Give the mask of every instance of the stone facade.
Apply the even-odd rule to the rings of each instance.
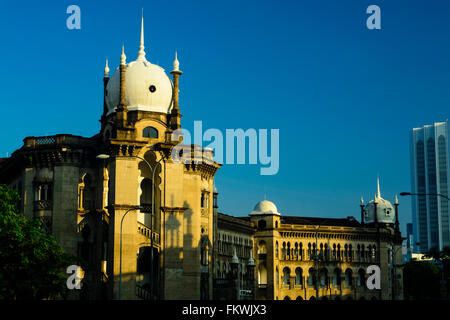
[[[285,216],[269,213],[253,214],[248,217],[233,217],[218,214],[218,234],[215,255],[217,262],[215,270],[216,282],[220,284],[215,290],[215,299],[227,299],[234,296],[240,299],[247,299],[249,295],[254,299],[299,300],[330,299],[368,300],[375,299],[380,300],[403,299],[402,276],[402,257],[401,248],[402,238],[398,228],[391,224],[374,222],[370,223],[358,222],[353,216],[343,219]],[[369,289],[365,283],[373,272],[367,273],[367,268],[372,265],[380,266],[380,289]],[[249,277],[248,266],[250,260],[254,260],[254,291],[251,293],[245,290],[238,296],[239,288],[252,289],[244,284]],[[244,265],[243,272],[235,276],[231,270],[233,248],[237,248],[239,263]],[[235,281],[239,277],[239,286]]]
[[[175,134],[181,127],[179,101],[179,61],[175,58],[171,81],[162,69],[146,60],[143,42],[143,23],[142,19],[140,51],[137,60],[127,64],[123,48],[119,67],[110,82],[108,64],[105,68],[103,112],[100,119],[101,127],[97,134],[89,138],[67,134],[41,137],[25,137],[23,146],[7,158],[0,159],[0,182],[18,190],[21,197],[20,208],[28,219],[41,219],[43,228],[56,237],[66,252],[76,256],[84,275],[81,290],[70,290],[68,297],[74,299],[295,299],[309,299],[315,295],[314,276],[308,285],[308,271],[316,265],[313,247],[316,241],[321,254],[318,262],[323,281],[319,287],[319,296],[331,298],[341,297],[391,299],[392,295],[388,246],[393,246],[395,254],[393,267],[401,262],[401,237],[397,225],[376,222],[365,224],[349,219],[319,219],[283,216],[276,212],[253,212],[249,217],[239,218],[217,213],[217,192],[214,186],[214,176],[221,165],[213,160],[212,151],[195,145],[183,145],[182,136]],[[381,267],[381,290],[369,291],[362,285],[356,286],[358,272],[373,263]],[[345,274],[349,269],[352,273],[347,287],[334,272]],[[184,161],[177,161],[171,156],[175,149]],[[400,285],[394,295],[402,297]],[[319,228],[316,236],[314,226]]]

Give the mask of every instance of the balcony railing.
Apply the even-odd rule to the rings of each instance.
[[[28,137],[24,139],[24,146],[28,148],[33,148],[41,146],[50,145],[79,145],[89,140],[89,138],[67,134],[62,134],[58,135],[51,136],[33,137]]]
[[[151,292],[143,287],[143,286],[136,285],[136,296],[141,299],[146,300],[151,300]]]
[[[150,228],[139,222],[138,223],[138,232],[146,237],[151,240],[150,235],[151,233],[153,236],[153,241],[154,245],[160,245],[160,237],[159,233],[154,232],[152,233]]]

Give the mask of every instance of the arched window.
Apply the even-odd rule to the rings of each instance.
[[[308,259],[310,259],[311,261],[312,257],[311,244],[312,243],[308,243]]]
[[[278,245],[278,241],[276,241],[275,246],[275,255],[277,259],[278,257],[279,248]]]
[[[338,286],[338,288],[341,284],[341,270],[339,268],[335,268],[334,272],[333,273],[333,285]]]
[[[143,129],[143,133],[142,133],[144,138],[158,138],[158,130],[153,127],[150,126]]]
[[[155,221],[155,216],[157,215],[153,215],[153,221],[149,221],[152,215],[148,214],[152,212],[152,189],[153,187],[152,180],[148,178],[144,178],[141,182],[141,188],[140,205],[144,208],[140,211],[147,214],[144,215],[144,224],[150,226],[150,224],[154,225],[156,225],[152,223]]]
[[[316,283],[316,272],[314,268],[310,268],[309,270],[308,285],[311,286],[315,287]]]
[[[348,268],[347,270],[346,268],[345,275],[345,284],[347,287],[351,287],[352,285],[352,270]]]
[[[349,244],[349,260],[352,261],[353,261],[353,253],[352,246],[353,245]]]
[[[304,259],[303,254],[303,246],[301,242],[299,245],[299,251],[300,259],[302,260]]]
[[[291,257],[291,253],[290,242],[288,242],[287,245],[287,257],[288,255],[287,259],[289,260],[293,257]]]
[[[328,285],[327,281],[328,277],[328,274],[327,269],[324,268],[320,270],[320,276],[319,274],[320,282],[320,286],[323,287],[327,286]]]
[[[341,247],[339,243],[337,246],[337,260],[341,261],[340,260],[342,259],[341,252]]]
[[[279,285],[279,275],[278,266],[276,269],[275,277],[276,285]]]
[[[298,266],[295,270],[295,285],[302,285],[302,269],[299,267]]]
[[[358,272],[358,286],[360,287],[364,287],[365,285],[365,271],[363,269],[359,269]]]
[[[283,284],[289,284],[290,270],[288,267],[285,267],[283,270]]]
[[[362,261],[365,261],[366,259],[366,253],[364,243],[361,247],[361,257]]]

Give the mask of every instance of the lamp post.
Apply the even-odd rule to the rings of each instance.
[[[154,239],[153,234],[153,226],[154,204],[154,188],[155,186],[154,181],[156,169],[158,165],[165,158],[163,157],[157,161],[154,167],[151,166],[149,162],[145,159],[141,157],[133,155],[122,156],[120,155],[112,156],[118,158],[118,157],[127,158],[131,157],[132,158],[136,158],[142,160],[147,165],[150,170],[152,174],[152,204],[151,208],[150,227],[151,231],[150,236],[151,240],[150,265],[150,273],[149,277],[150,279],[150,293],[153,300],[153,248],[154,244],[153,239]],[[95,157],[98,159],[108,159],[112,157],[106,154],[100,154]],[[151,150],[154,150],[153,146],[147,147]]]
[[[399,249],[402,249],[402,246],[398,247],[394,250],[394,246],[392,243],[390,246],[390,252],[391,258],[390,256],[391,265],[393,273],[393,277],[392,290],[393,291],[392,296],[392,300],[396,300],[396,296],[398,295],[397,280],[396,266],[397,266],[395,261],[396,259],[397,253]]]
[[[144,207],[140,206],[135,206],[135,207],[128,209],[121,219],[120,230],[120,252],[119,271],[119,300],[122,300],[122,227],[123,221],[128,212],[132,211],[133,210],[140,210]]]
[[[400,195],[403,196],[430,196],[428,195],[438,196],[442,197],[450,201],[450,198],[442,194],[436,193],[415,193],[405,192],[401,192]]]

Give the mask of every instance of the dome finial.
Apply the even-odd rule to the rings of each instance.
[[[364,200],[362,195],[361,198],[361,205],[364,205]]]
[[[146,54],[144,50],[145,49],[144,44],[144,26],[143,11],[143,7],[142,9],[141,26],[140,40],[140,44],[139,49],[138,56],[137,60],[146,60],[145,57]]]
[[[179,62],[177,58],[177,51],[175,51],[175,58],[173,64],[173,71],[179,71]]]
[[[377,174],[377,198],[381,198],[380,185],[379,181],[379,177]]]
[[[398,204],[398,198],[396,193],[395,198],[395,204]]]
[[[126,63],[126,56],[124,52],[124,45],[122,45],[122,53],[120,57],[120,61],[121,65],[125,65]]]
[[[109,74],[110,70],[108,66],[108,59],[106,56],[106,62],[104,72],[104,77],[107,78],[109,77]]]

